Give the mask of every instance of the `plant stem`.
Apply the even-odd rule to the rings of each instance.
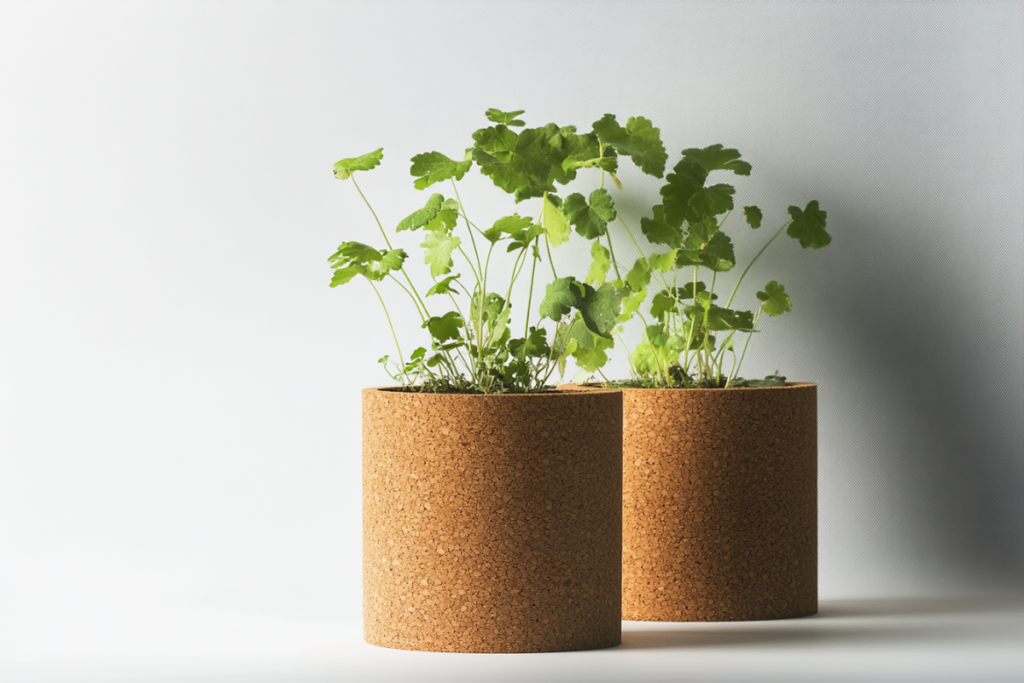
[[[744,344],[744,347],[738,363],[734,366],[733,375],[729,382],[735,379],[737,375],[744,359],[750,339],[753,333],[752,331],[748,336]],[[752,326],[752,329],[756,330],[756,326],[762,310],[759,308],[755,315],[754,322]]]
[[[451,183],[456,196],[456,199],[459,203],[460,210],[467,225],[467,231],[470,235],[471,241],[477,261],[477,266],[480,267],[480,259],[479,254],[473,233],[473,228],[459,194],[455,180],[451,177]]]
[[[607,238],[612,264],[615,271],[616,277],[618,280],[622,281],[622,278],[618,268],[617,261],[612,243],[611,234],[611,230],[606,230],[605,238]],[[600,238],[598,236],[598,242],[600,242]]]
[[[761,249],[744,270],[734,286],[725,307],[729,308],[739,286],[745,276],[752,266],[769,246],[782,232],[786,228],[792,223],[792,219],[783,224]]]
[[[357,190],[373,216],[389,249],[394,249],[385,231],[379,218],[356,181],[354,175],[350,177]],[[425,305],[409,276],[405,271],[404,267],[399,269],[402,273],[415,297],[423,308],[424,312],[427,310]]]
[[[524,330],[524,338],[528,337],[529,323],[529,318],[532,302],[532,290],[533,292],[536,264],[539,259],[536,250],[536,240],[540,239],[539,235],[535,240],[533,254],[533,262],[531,268],[531,272],[527,305],[525,318],[526,318]]]
[[[550,246],[550,242],[545,233],[545,240],[546,248],[549,259],[549,263],[551,267],[554,279],[558,279],[557,272],[556,272],[551,250]]]
[[[382,234],[389,249],[393,249],[393,247],[389,240],[380,220],[377,215],[372,206],[369,202],[356,181],[353,173],[353,175],[349,177],[373,216]]]
[[[421,319],[424,323],[429,316],[425,309],[421,309],[420,302],[413,293],[402,284],[392,273],[388,273],[388,275],[399,287],[403,289],[412,300]]]
[[[405,362],[389,312],[379,291],[372,281],[368,280],[383,308],[398,352],[401,365],[404,375]]]

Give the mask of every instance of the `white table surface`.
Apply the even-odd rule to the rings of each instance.
[[[956,599],[823,601],[818,615],[806,619],[708,624],[666,624],[625,621],[622,646],[598,651],[517,655],[470,655],[408,652],[378,648],[363,643],[359,621],[292,621],[219,613],[184,612],[136,615],[74,613],[34,615],[17,619],[0,614],[0,683],[157,682],[278,682],[285,683],[357,681],[477,682],[616,681],[1024,681],[1024,599],[999,600]]]

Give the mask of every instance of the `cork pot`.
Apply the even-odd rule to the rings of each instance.
[[[623,619],[650,621],[722,621],[771,619],[806,616],[817,612],[817,473],[816,384],[789,384],[783,387],[694,390],[627,389],[623,391],[624,420],[623,549]]]
[[[368,389],[363,392],[363,550],[364,636],[370,644],[399,649],[456,652],[535,652],[591,649],[619,645],[621,634],[622,394],[616,391],[489,395],[422,394],[389,389]]]

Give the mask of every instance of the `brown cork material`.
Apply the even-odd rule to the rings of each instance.
[[[623,619],[649,621],[718,621],[775,619],[810,615],[817,612],[817,469],[816,384],[790,384],[784,387],[695,390],[623,389],[624,424],[623,545]]]
[[[622,393],[615,391],[490,395],[421,394],[396,390],[368,389],[363,391],[363,534],[364,638],[371,644],[399,649],[456,652],[534,652],[591,649],[619,645],[621,638]]]

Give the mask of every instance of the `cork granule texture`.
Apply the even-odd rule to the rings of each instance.
[[[806,616],[817,612],[817,461],[816,384],[796,384],[773,388],[741,388],[722,390],[624,390],[623,577],[623,619],[652,621],[718,621],[770,619]]]
[[[621,635],[622,394],[616,391],[502,395],[447,395],[372,389],[363,391],[363,516],[364,636],[370,644],[400,649],[457,652],[532,652],[592,649],[618,645]]]

